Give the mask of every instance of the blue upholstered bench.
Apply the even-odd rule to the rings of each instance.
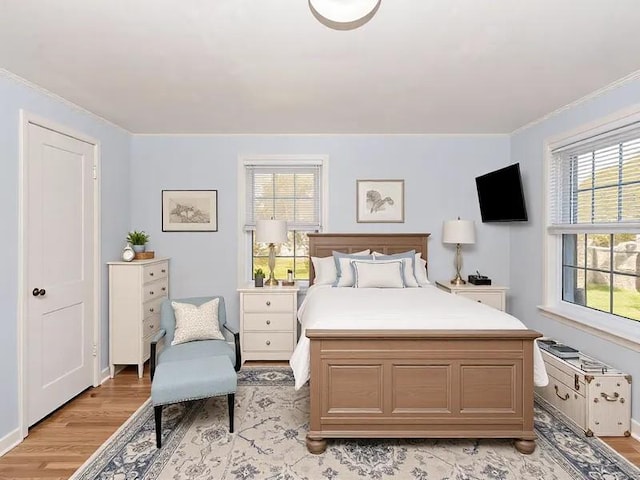
[[[154,410],[157,448],[161,448],[162,432],[162,410],[164,405],[185,401],[227,395],[229,415],[229,430],[233,434],[234,414],[234,399],[237,386],[237,375],[229,357],[225,355],[220,355],[160,363],[156,368],[152,381],[151,396]]]

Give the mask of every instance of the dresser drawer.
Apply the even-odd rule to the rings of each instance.
[[[294,327],[291,313],[287,314],[279,313],[270,314],[256,313],[246,313],[244,316],[244,331],[287,331],[292,332]]]
[[[295,297],[288,294],[274,294],[245,294],[243,297],[243,308],[244,312],[255,312],[259,313],[276,312],[294,312],[295,308],[293,302]]]
[[[168,281],[166,277],[160,280],[154,281],[150,283],[146,283],[143,287],[143,303],[153,299],[162,297],[166,297],[168,294]]]
[[[290,332],[246,332],[243,340],[244,350],[251,351],[293,351],[293,334]]]
[[[503,308],[502,302],[503,300],[503,294],[499,292],[483,292],[465,291],[461,291],[456,294],[466,297],[479,303],[482,303],[497,309],[502,310]]]
[[[154,335],[159,331],[160,327],[160,313],[154,313],[144,319],[143,324],[143,337],[149,337]]]
[[[143,281],[146,285],[146,283],[168,277],[168,262],[162,262],[157,264],[147,265],[143,267]]]
[[[143,310],[142,315],[144,319],[155,314],[159,314],[161,309],[161,305],[163,301],[166,297],[156,299],[143,303]]]

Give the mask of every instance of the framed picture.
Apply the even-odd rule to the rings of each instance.
[[[162,232],[214,232],[218,231],[217,217],[217,190],[162,190]]]
[[[404,223],[404,180],[357,180],[357,223]]]

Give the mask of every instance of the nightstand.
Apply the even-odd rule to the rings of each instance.
[[[447,281],[436,281],[437,287],[452,294],[463,296],[492,307],[502,311],[506,311],[506,293],[508,287],[492,285],[474,285],[469,283],[462,285],[453,285]]]
[[[288,360],[296,346],[297,338],[297,295],[299,288],[279,286],[275,287],[258,287],[248,286],[238,289],[240,296],[240,336],[243,362],[247,360]]]

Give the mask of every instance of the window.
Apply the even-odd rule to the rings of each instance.
[[[261,268],[268,274],[268,245],[255,242],[255,220],[268,219],[287,220],[288,242],[283,244],[275,245],[276,256],[275,277],[279,279],[286,279],[288,270],[292,270],[295,280],[309,280],[309,256],[307,232],[322,231],[323,173],[323,165],[327,159],[287,159],[279,160],[275,158],[271,160],[248,160],[244,162],[246,202],[245,229],[250,238],[251,248],[251,269],[252,275],[256,268]]]
[[[633,123],[583,140],[553,149],[550,182],[550,208],[551,224],[548,231],[560,239],[560,293],[562,301],[636,321],[640,321],[640,217],[640,123]]]

